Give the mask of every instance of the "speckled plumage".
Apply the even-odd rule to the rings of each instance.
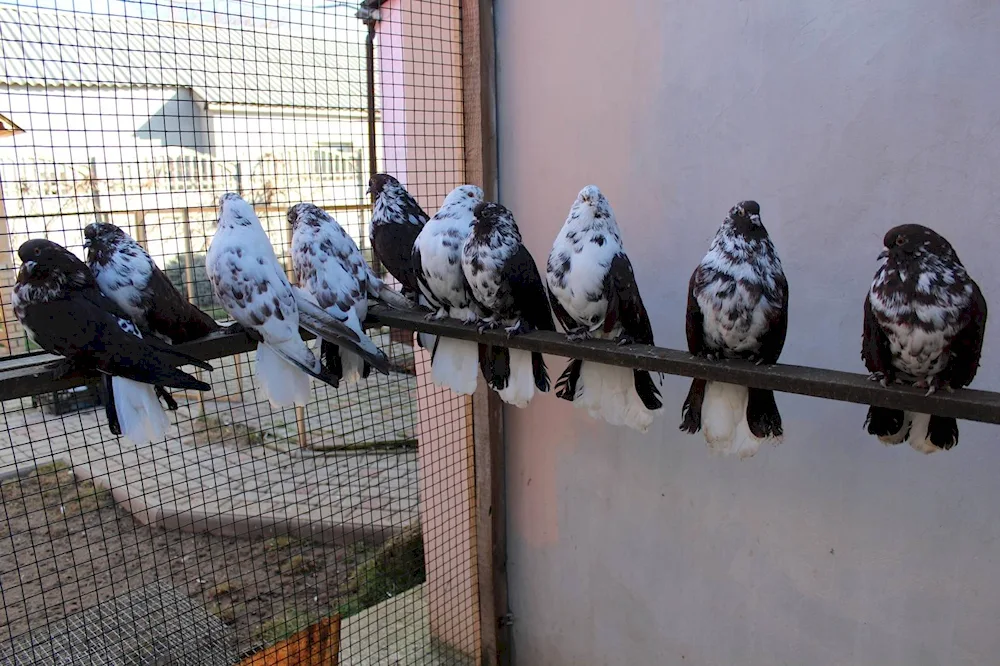
[[[476,302],[468,285],[461,264],[462,249],[475,221],[473,211],[483,199],[482,189],[473,185],[462,185],[452,190],[445,199],[441,207],[422,229],[414,244],[413,251],[414,270],[420,292],[434,312],[428,315],[428,319],[454,318],[466,323],[473,323],[486,314]],[[432,379],[437,385],[446,386],[459,395],[474,393],[478,374],[478,352],[476,344],[466,341],[445,338],[436,340],[432,354]]]
[[[898,382],[927,388],[929,393],[941,387],[952,389],[967,386],[977,374],[987,316],[987,306],[979,287],[969,276],[950,243],[931,229],[917,224],[906,224],[889,229],[883,240],[885,248],[865,301],[862,343],[862,357],[873,378],[885,383]],[[958,441],[957,422],[953,419],[872,407],[866,420],[867,430],[889,445],[909,441],[914,449],[926,453],[954,447]]]
[[[217,300],[235,320],[259,339],[256,371],[259,385],[273,406],[278,408],[306,404],[309,399],[310,387],[308,375],[336,387],[340,380],[328,372],[301,338],[298,327],[306,328],[324,340],[347,346],[362,356],[381,372],[388,372],[388,361],[379,350],[366,347],[356,332],[322,310],[309,292],[294,287],[290,284],[265,232],[250,205],[235,193],[226,193],[220,199],[219,223],[206,258],[206,269]]]
[[[544,287],[538,270],[530,254],[523,244],[518,228],[512,214],[499,203],[480,203],[474,211],[475,223],[463,246],[462,269],[473,296],[483,310],[492,313],[480,322],[480,328],[505,327],[509,336],[536,330],[555,330]],[[542,354],[490,346],[481,354],[480,363],[484,376],[505,402],[523,408],[532,398],[536,388],[545,393],[549,388],[549,380]]]
[[[211,386],[178,369],[180,365],[192,364],[210,371],[211,365],[177,351],[152,336],[144,337],[138,325],[120,308],[102,293],[90,270],[81,260],[64,248],[48,240],[36,239],[24,243],[17,252],[22,261],[12,299],[15,315],[35,342],[48,351],[65,357],[78,369],[99,371],[105,374],[106,411],[111,431],[138,444],[162,438],[170,422],[157,401],[153,385],[208,391]]]
[[[571,339],[593,337],[617,339],[621,345],[633,342],[653,344],[653,331],[636,283],[632,267],[622,245],[621,236],[612,207],[597,187],[590,185],[580,191],[562,228],[556,238],[546,264],[546,277],[552,311]],[[625,425],[641,431],[647,430],[656,414],[662,407],[659,391],[649,372],[572,360],[557,382],[557,396],[586,409],[593,415],[615,425]]]
[[[374,200],[369,236],[373,252],[388,272],[400,282],[405,296],[415,298],[419,290],[413,264],[412,254],[414,243],[429,218],[413,197],[397,179],[387,174],[377,174],[370,179],[369,188]]]
[[[292,263],[300,287],[311,293],[318,305],[333,317],[349,327],[374,348],[374,344],[365,335],[362,324],[367,315],[369,293],[376,295],[383,282],[371,270],[354,241],[331,215],[315,205],[304,203],[289,207],[287,217],[293,229],[291,249]],[[322,341],[321,355],[328,371],[349,382],[356,382],[369,374],[371,367],[355,354],[342,350],[334,342]]]
[[[743,201],[732,208],[716,234],[707,253],[690,278],[686,322],[686,336],[691,354],[713,358],[735,358],[770,364],[776,363],[784,345],[787,327],[788,286],[777,251],[760,219],[760,205],[753,201]],[[706,441],[713,450],[742,457],[753,456],[762,440],[780,441],[783,430],[773,392],[695,379],[683,406],[681,429],[693,433],[701,430],[704,421]]]

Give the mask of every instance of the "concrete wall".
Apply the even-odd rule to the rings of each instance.
[[[686,282],[730,205],[743,198],[757,198],[790,280],[790,329],[783,362],[860,371],[861,306],[885,230],[900,222],[925,222],[948,236],[989,299],[999,297],[1000,103],[995,63],[1000,62],[1000,5],[979,1],[887,0],[877,3],[768,0],[679,2],[506,0],[497,3],[501,199],[514,210],[529,248],[541,265],[577,191],[589,182],[601,186],[615,208],[660,345],[682,347]],[[647,435],[607,427],[549,395],[507,414],[509,569],[517,664],[855,665],[996,664],[1000,650],[1000,482],[1000,430],[963,422],[958,449],[926,458],[905,447],[887,449],[862,431],[864,407],[779,394],[786,442],[745,461],[710,458],[703,440],[676,430],[687,381],[668,377],[664,390],[667,411]],[[1000,323],[989,327],[978,388],[1000,390]],[[563,360],[550,357],[550,370],[558,376]]]

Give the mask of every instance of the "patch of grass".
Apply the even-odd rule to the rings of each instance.
[[[317,622],[322,616],[313,613],[305,612],[294,608],[285,609],[270,619],[260,624],[252,633],[253,639],[267,644],[272,644],[289,637],[301,630]]]
[[[296,575],[305,574],[314,571],[318,568],[317,564],[312,558],[299,554],[291,557],[279,565],[279,573],[287,575]]]
[[[290,536],[284,535],[282,536],[277,536],[266,540],[264,544],[264,549],[268,551],[275,551],[302,544],[301,540]]]
[[[242,589],[242,583],[239,581],[230,581],[226,580],[218,584],[206,591],[208,598],[213,599],[217,599],[223,596],[229,596]]]
[[[54,519],[79,515],[98,510],[113,503],[109,490],[89,480],[78,480],[67,463],[63,461],[54,461],[39,466],[26,476],[19,479],[13,479],[3,484],[2,493],[4,500],[11,500],[31,496],[41,496],[47,513]]]
[[[351,595],[342,603],[338,610],[344,617],[350,616],[403,592],[425,581],[425,568],[421,526],[417,523],[405,529],[402,533],[389,539],[359,563],[349,576],[349,587],[352,591]]]
[[[194,427],[195,443],[209,443],[213,444],[226,443],[234,443],[240,446],[253,447],[263,445],[267,438],[267,434],[243,423],[226,423],[217,414],[208,414],[197,418],[196,422],[204,425],[204,428]]]

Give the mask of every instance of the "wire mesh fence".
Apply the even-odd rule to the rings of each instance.
[[[473,523],[475,508],[470,401],[430,384],[427,352],[414,346],[411,332],[379,328],[369,332],[393,364],[393,372],[334,389],[314,381],[311,402],[303,408],[274,409],[254,385],[254,353],[245,350],[212,360],[211,393],[178,392],[167,439],[137,448],[107,429],[96,380],[71,389],[45,392],[0,403],[0,663],[335,663],[331,661],[266,661],[297,643],[337,645],[339,663],[467,663],[477,651]],[[3,306],[3,357],[41,354],[13,317],[11,299],[19,244],[30,238],[49,237],[83,258],[83,227],[94,221],[113,222],[141,243],[186,298],[221,321],[227,316],[213,297],[203,266],[222,194],[233,190],[253,204],[279,258],[290,272],[288,206],[304,201],[318,204],[334,216],[369,257],[367,182],[374,169],[395,174],[432,213],[447,191],[464,182],[460,18],[457,0],[387,2],[374,14],[345,4],[96,2],[59,10],[24,4],[0,5],[0,179],[0,302]],[[371,39],[374,77],[369,90],[367,41]]]

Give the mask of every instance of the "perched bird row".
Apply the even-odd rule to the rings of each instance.
[[[209,391],[211,386],[178,368],[189,364],[211,372],[212,365],[175,349],[173,345],[196,340],[221,329],[214,319],[187,301],[137,242],[112,223],[93,223],[85,229],[86,264],[62,246],[45,239],[32,239],[17,250],[22,263],[12,297],[15,314],[30,336],[45,350],[68,358],[64,371],[100,372],[109,429],[137,444],[164,438],[170,423],[157,397],[173,410],[178,405],[164,387]],[[219,225],[206,257],[206,267],[217,300],[241,328],[257,341],[256,383],[275,408],[307,404],[310,394],[309,376],[336,387],[341,380],[356,381],[375,370],[387,374],[390,366],[385,354],[365,335],[361,323],[367,315],[367,297],[372,295],[398,307],[407,303],[372,273],[354,242],[328,214],[310,203],[290,207],[287,217],[293,228],[293,264],[299,286],[291,285],[252,207],[236,194],[225,194],[220,201]],[[320,359],[316,357],[300,335],[300,327],[320,338]]]
[[[548,256],[544,282],[524,245],[511,212],[498,203],[484,202],[481,188],[465,184],[449,193],[437,213],[430,218],[400,183],[388,174],[377,174],[369,183],[375,202],[370,238],[375,254],[398,281],[410,302],[432,309],[429,319],[451,318],[486,329],[504,326],[509,336],[533,330],[554,330],[553,314],[570,340],[605,337],[621,344],[654,344],[653,334],[611,205],[594,185],[581,190]],[[949,243],[930,228],[908,223],[886,233],[879,266],[865,302],[862,357],[874,380],[947,390],[969,386],[978,370],[987,316],[986,302]],[[689,282],[685,326],[689,352],[709,359],[741,359],[760,364],[776,364],[782,351],[788,327],[788,285],[778,254],[761,220],[759,203],[745,200],[729,211]],[[711,450],[745,457],[754,455],[764,440],[777,444],[783,437],[782,419],[772,391],[695,378],[683,404],[681,430],[691,433],[702,431]],[[504,401],[522,408],[537,391],[548,391],[549,381],[542,355],[456,340],[423,337],[420,343],[432,351],[432,380],[462,395],[475,391],[478,368]],[[658,383],[649,372],[572,360],[556,382],[556,395],[610,423],[646,431],[663,408]],[[908,441],[914,449],[927,453],[956,446],[959,433],[955,419],[871,406],[864,425],[886,445]]]
[[[453,318],[484,330],[503,327],[509,336],[561,326],[569,339],[604,338],[623,344],[655,344],[652,329],[611,205],[594,185],[580,191],[548,257],[544,281],[522,240],[512,213],[471,184],[454,188],[431,218],[394,177],[380,173],[369,181],[375,205],[369,234],[374,254],[402,286],[402,295],[392,290],[371,270],[354,241],[327,212],[311,204],[295,204],[287,212],[293,230],[291,254],[297,285],[290,283],[252,206],[233,192],[221,196],[218,224],[205,265],[217,300],[246,333],[258,341],[256,375],[259,387],[275,408],[307,404],[311,376],[333,386],[389,371],[389,360],[363,331],[370,296],[397,308],[417,305],[430,309],[427,319]],[[211,365],[172,348],[220,330],[214,319],[183,298],[140,245],[113,224],[95,223],[85,229],[87,263],[47,239],[28,240],[18,251],[22,261],[13,300],[15,314],[40,347],[69,358],[69,368],[103,372],[109,429],[136,442],[163,438],[169,423],[157,397],[178,408],[166,387],[206,391],[210,385],[178,369],[187,364],[211,371]],[[970,384],[978,368],[987,314],[986,302],[947,241],[925,226],[905,225],[890,230],[865,306],[862,356],[874,380],[950,390]],[[785,342],[788,319],[788,283],[755,201],[743,201],[731,209],[689,282],[686,323],[689,352],[698,356],[776,364]],[[694,379],[683,405],[681,429],[692,434],[701,430],[713,451],[745,457],[754,454],[762,441],[779,442],[784,431],[773,391]],[[432,353],[432,381],[463,395],[475,392],[479,372],[504,401],[521,408],[551,384],[542,354],[419,333],[418,341]],[[574,359],[555,382],[556,395],[610,423],[646,431],[662,408],[658,374]],[[865,422],[869,432],[889,445],[906,441],[924,453],[953,447],[959,439],[956,420],[872,407]],[[319,337],[319,358],[300,336],[300,327]]]

